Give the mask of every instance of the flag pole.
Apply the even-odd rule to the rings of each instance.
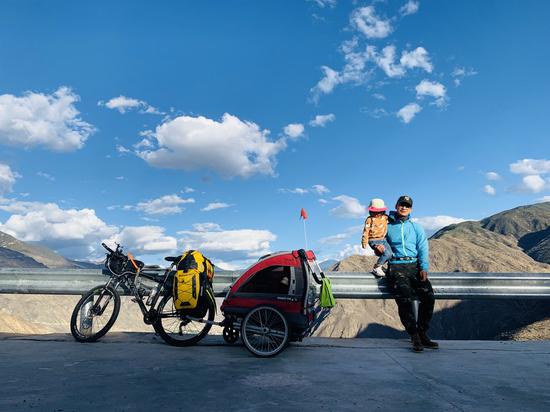
[[[305,245],[307,251],[308,248],[307,236],[306,225],[306,219],[308,218],[307,213],[304,208],[301,208],[300,215],[300,217],[303,221],[304,235],[305,241]]]
[[[306,229],[306,219],[302,219],[303,221],[304,233],[305,243],[306,251],[308,248],[307,234]]]

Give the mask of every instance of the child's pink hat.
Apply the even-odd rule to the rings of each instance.
[[[375,198],[370,201],[370,203],[368,209],[368,211],[375,212],[383,212],[387,210],[387,206],[386,208],[384,201],[381,199]]]

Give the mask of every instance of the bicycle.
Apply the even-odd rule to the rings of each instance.
[[[177,310],[174,305],[172,290],[174,268],[182,256],[164,257],[171,265],[162,273],[158,273],[159,266],[145,266],[143,262],[134,259],[131,253],[125,255],[119,243],[114,251],[102,242],[103,247],[107,250],[104,273],[110,277],[105,285],[94,287],[79,300],[73,311],[70,322],[71,334],[78,342],[94,342],[101,338],[112,328],[120,312],[121,300],[119,288],[133,296],[132,301],[137,303],[143,315],[144,323],[152,326],[159,336],[170,345],[179,346],[194,345],[207,335],[213,324],[216,311],[216,304],[212,293],[205,293],[206,299],[194,310]],[[152,288],[143,283],[141,277],[145,278],[156,283]],[[211,282],[205,281],[203,287],[212,289]]]

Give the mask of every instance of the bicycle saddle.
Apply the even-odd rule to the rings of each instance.
[[[183,255],[178,255],[180,256],[169,256],[164,258],[166,261],[171,262],[175,262],[180,260],[182,256]]]

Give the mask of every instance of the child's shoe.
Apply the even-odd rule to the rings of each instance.
[[[371,273],[376,277],[378,278],[385,277],[386,274],[381,266],[375,266]]]

